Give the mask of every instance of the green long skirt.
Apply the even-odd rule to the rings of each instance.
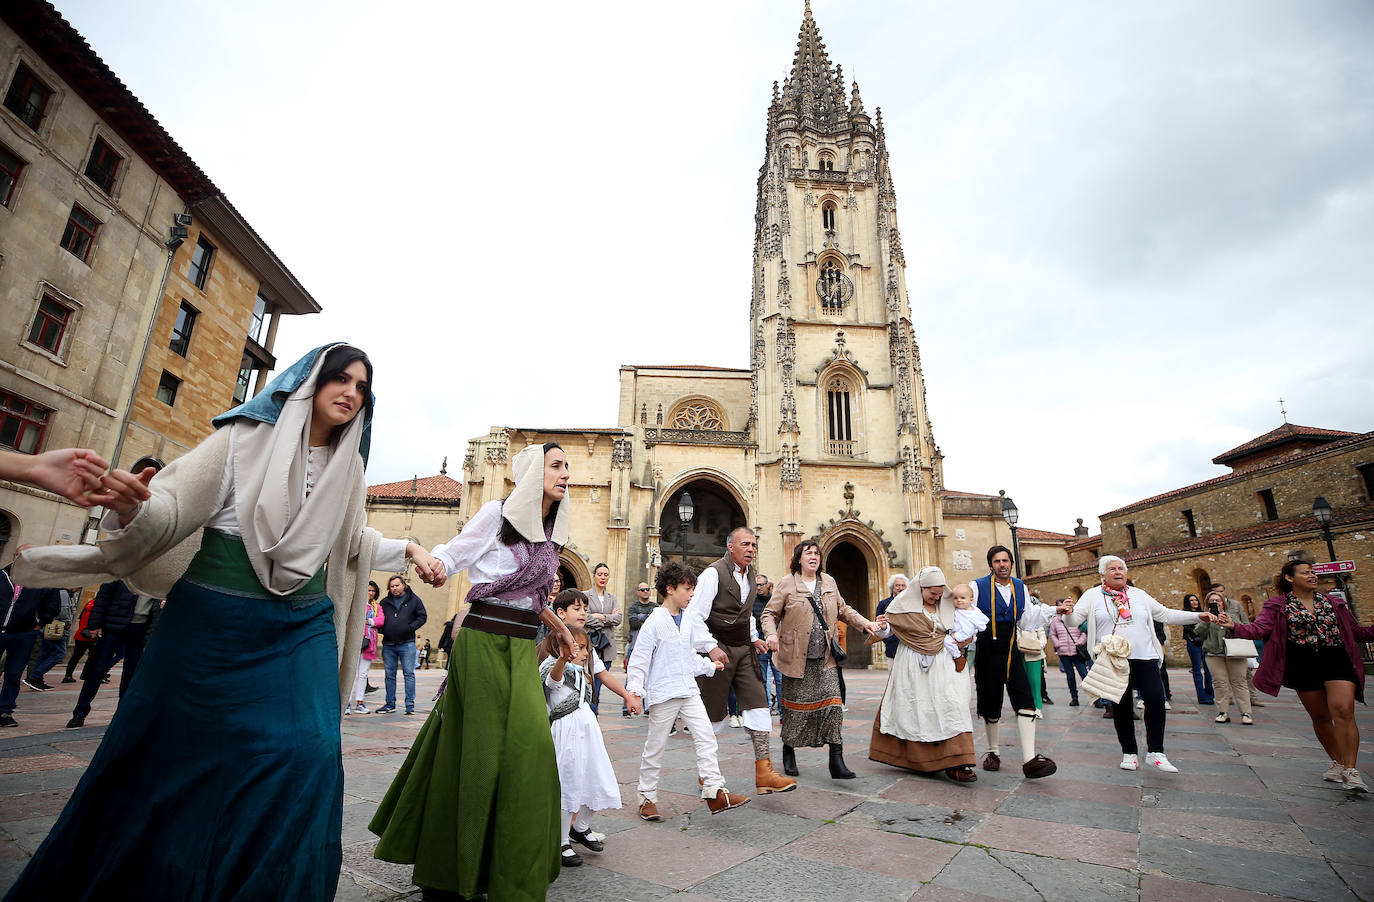
[[[381,860],[413,864],[415,884],[470,896],[483,892],[501,901],[545,900],[547,888],[560,874],[562,838],[559,783],[554,749],[533,641],[461,628],[450,655],[447,687],[417,736],[407,758],[369,825],[380,838],[374,854]]]

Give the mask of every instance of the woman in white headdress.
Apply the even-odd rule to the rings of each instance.
[[[537,662],[535,636],[541,623],[558,635],[571,656],[573,640],[566,626],[546,604],[558,567],[558,549],[569,540],[568,459],[557,442],[526,447],[511,461],[515,487],[506,499],[488,501],[456,537],[433,551],[450,576],[465,569],[473,586],[465,598],[470,606],[454,638],[444,690],[369,826],[380,838],[374,854],[383,860],[414,864],[413,878],[427,900],[459,899],[486,893],[499,900],[541,900],[561,869],[562,823],[560,788],[552,736]]]
[[[970,670],[965,667],[964,649],[988,620],[972,603],[972,594],[965,585],[959,599],[947,589],[945,576],[938,566],[921,568],[914,583],[892,601],[884,616],[887,629],[901,641],[890,667],[888,685],[875,720],[869,754],[870,759],[921,772],[943,771],[959,783],[976,781],[975,758],[970,707]]]
[[[366,575],[372,569],[401,570],[408,554],[428,579],[442,569],[422,547],[365,528],[365,470],[373,405],[371,363],[360,349],[337,343],[316,349],[282,373],[259,396],[215,419],[216,432],[156,476],[115,471],[105,481],[126,488],[110,505],[99,545],[31,548],[15,564],[15,576],[28,585],[62,586],[124,580],[139,593],[167,599],[164,611],[96,754],[58,821],[6,899],[331,900],[336,892],[340,867],[343,778],[340,735],[341,709],[363,634]],[[145,502],[137,501],[136,486],[149,480]]]

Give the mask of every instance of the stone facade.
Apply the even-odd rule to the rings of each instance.
[[[1185,593],[1201,594],[1213,584],[1224,583],[1231,598],[1258,605],[1273,594],[1273,580],[1290,555],[1323,562],[1329,556],[1321,529],[1313,515],[1313,498],[1323,496],[1333,509],[1332,536],[1337,560],[1354,560],[1357,570],[1345,581],[1359,621],[1374,621],[1374,583],[1361,576],[1374,565],[1374,433],[1354,434],[1320,430],[1327,438],[1314,443],[1303,427],[1279,428],[1294,439],[1285,443],[1271,433],[1253,441],[1271,445],[1280,440],[1281,452],[1237,461],[1233,472],[1140,501],[1102,515],[1102,535],[1078,540],[1068,546],[1070,564],[1027,581],[1046,599],[1075,596],[1099,582],[1096,559],[1102,554],[1115,554],[1127,560],[1133,582],[1167,605],[1178,608]],[[1172,628],[1171,663],[1187,664],[1180,628]]]
[[[239,369],[250,352],[259,382],[274,363],[270,350],[277,314],[318,312],[316,304],[210,181],[72,28],[45,2],[17,0],[0,11],[0,180],[0,302],[9,315],[0,320],[1,441],[6,449],[33,451],[75,446],[90,447],[124,467],[146,453],[171,461],[210,432],[209,417],[230,407]],[[0,554],[17,543],[81,542],[88,513],[48,493],[0,482]],[[217,248],[203,291],[185,278],[192,253],[202,234]],[[198,314],[183,356],[171,351],[172,330],[183,301]],[[182,381],[173,407],[156,399],[163,371]]]

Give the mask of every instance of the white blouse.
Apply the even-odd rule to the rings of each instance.
[[[492,500],[483,505],[476,514],[463,528],[461,533],[432,551],[433,556],[444,564],[450,577],[459,571],[466,570],[470,582],[474,585],[492,582],[517,570],[518,564],[512,550],[498,539],[503,520],[501,500]]]
[[[1067,618],[1067,625],[1072,629],[1089,617],[1093,617],[1088,644],[1091,650],[1104,637],[1113,633],[1127,638],[1131,644],[1130,660],[1160,660],[1161,656],[1153,626],[1154,619],[1167,624],[1189,625],[1199,622],[1197,613],[1167,608],[1142,589],[1128,586],[1126,590],[1131,613],[1129,618],[1117,620],[1115,603],[1109,603],[1100,585],[1089,589],[1080,597],[1073,611]]]

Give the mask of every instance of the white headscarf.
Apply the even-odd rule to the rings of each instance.
[[[937,607],[938,617],[947,625],[953,623],[954,612],[953,597],[947,586],[947,580],[941,568],[933,566],[920,568],[913,584],[896,597],[887,609],[888,615],[907,613],[924,613],[923,588],[932,587],[946,587]]]
[[[258,580],[274,595],[288,595],[304,586],[322,567],[345,519],[351,491],[362,463],[358,450],[364,427],[365,413],[361,410],[342,431],[308,499],[304,496],[310,431],[316,382],[327,353],[318,353],[308,376],[288,397],[274,425],[241,418],[232,422],[232,465],[236,514],[244,545]]]
[[[550,539],[557,545],[566,545],[569,537],[570,499],[566,496],[559,502],[552,535],[546,539],[543,521],[544,471],[545,452],[542,445],[528,445],[512,459],[512,471],[516,486],[503,504],[502,515],[528,542],[537,543]]]

